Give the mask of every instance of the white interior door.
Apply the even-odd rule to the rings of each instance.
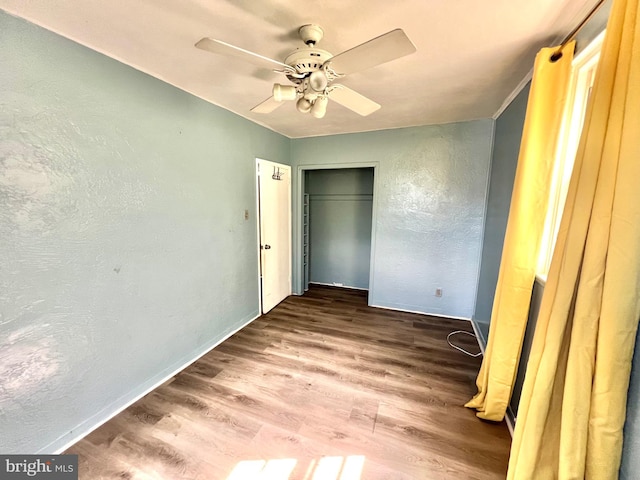
[[[258,159],[259,214],[262,312],[266,313],[279,303],[291,293],[291,170],[289,166],[264,160]]]

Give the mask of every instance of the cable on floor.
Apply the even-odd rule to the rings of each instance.
[[[452,343],[450,339],[453,335],[458,334],[465,334],[477,338],[474,334],[470,332],[460,330],[456,330],[448,334],[447,339],[447,343],[453,348],[467,355],[475,358],[480,356],[483,352],[473,353],[469,352],[461,347],[458,346]]]

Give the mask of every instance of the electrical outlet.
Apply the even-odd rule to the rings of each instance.
[[[247,220],[249,219],[249,211],[250,210],[246,209],[244,211],[244,219]]]
[[[435,296],[438,297],[442,297],[442,288],[438,287],[439,288],[436,288],[435,292]]]

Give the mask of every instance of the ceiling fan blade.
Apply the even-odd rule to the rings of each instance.
[[[267,99],[261,103],[252,108],[251,111],[255,113],[267,114],[272,112],[282,105],[285,102],[280,102],[275,100],[273,96],[272,96]]]
[[[205,37],[196,43],[195,46],[200,49],[214,53],[238,58],[264,68],[274,69],[275,68],[287,70],[292,68],[286,64],[232,45],[222,41]]]
[[[346,74],[357,72],[385,63],[410,54],[416,51],[415,45],[411,42],[402,29],[396,29],[389,32],[339,54],[330,59],[330,65],[337,73]]]
[[[362,116],[367,116],[381,108],[381,106],[375,102],[351,89],[342,85],[340,85],[329,93],[330,99]]]

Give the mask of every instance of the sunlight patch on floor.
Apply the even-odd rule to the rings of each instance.
[[[319,460],[310,480],[360,480],[365,458],[364,456],[349,456],[345,457],[337,456],[324,457]]]
[[[227,479],[228,480],[246,480],[250,479],[261,480],[287,480],[297,463],[297,459],[273,459],[269,460],[262,460],[242,461],[238,463]]]
[[[306,471],[305,480],[360,480],[364,465],[365,457],[360,455],[352,455],[350,456],[327,456],[310,462]],[[296,459],[289,458],[285,459],[255,460],[247,460],[239,462],[226,480],[288,480],[293,471],[298,463]]]

